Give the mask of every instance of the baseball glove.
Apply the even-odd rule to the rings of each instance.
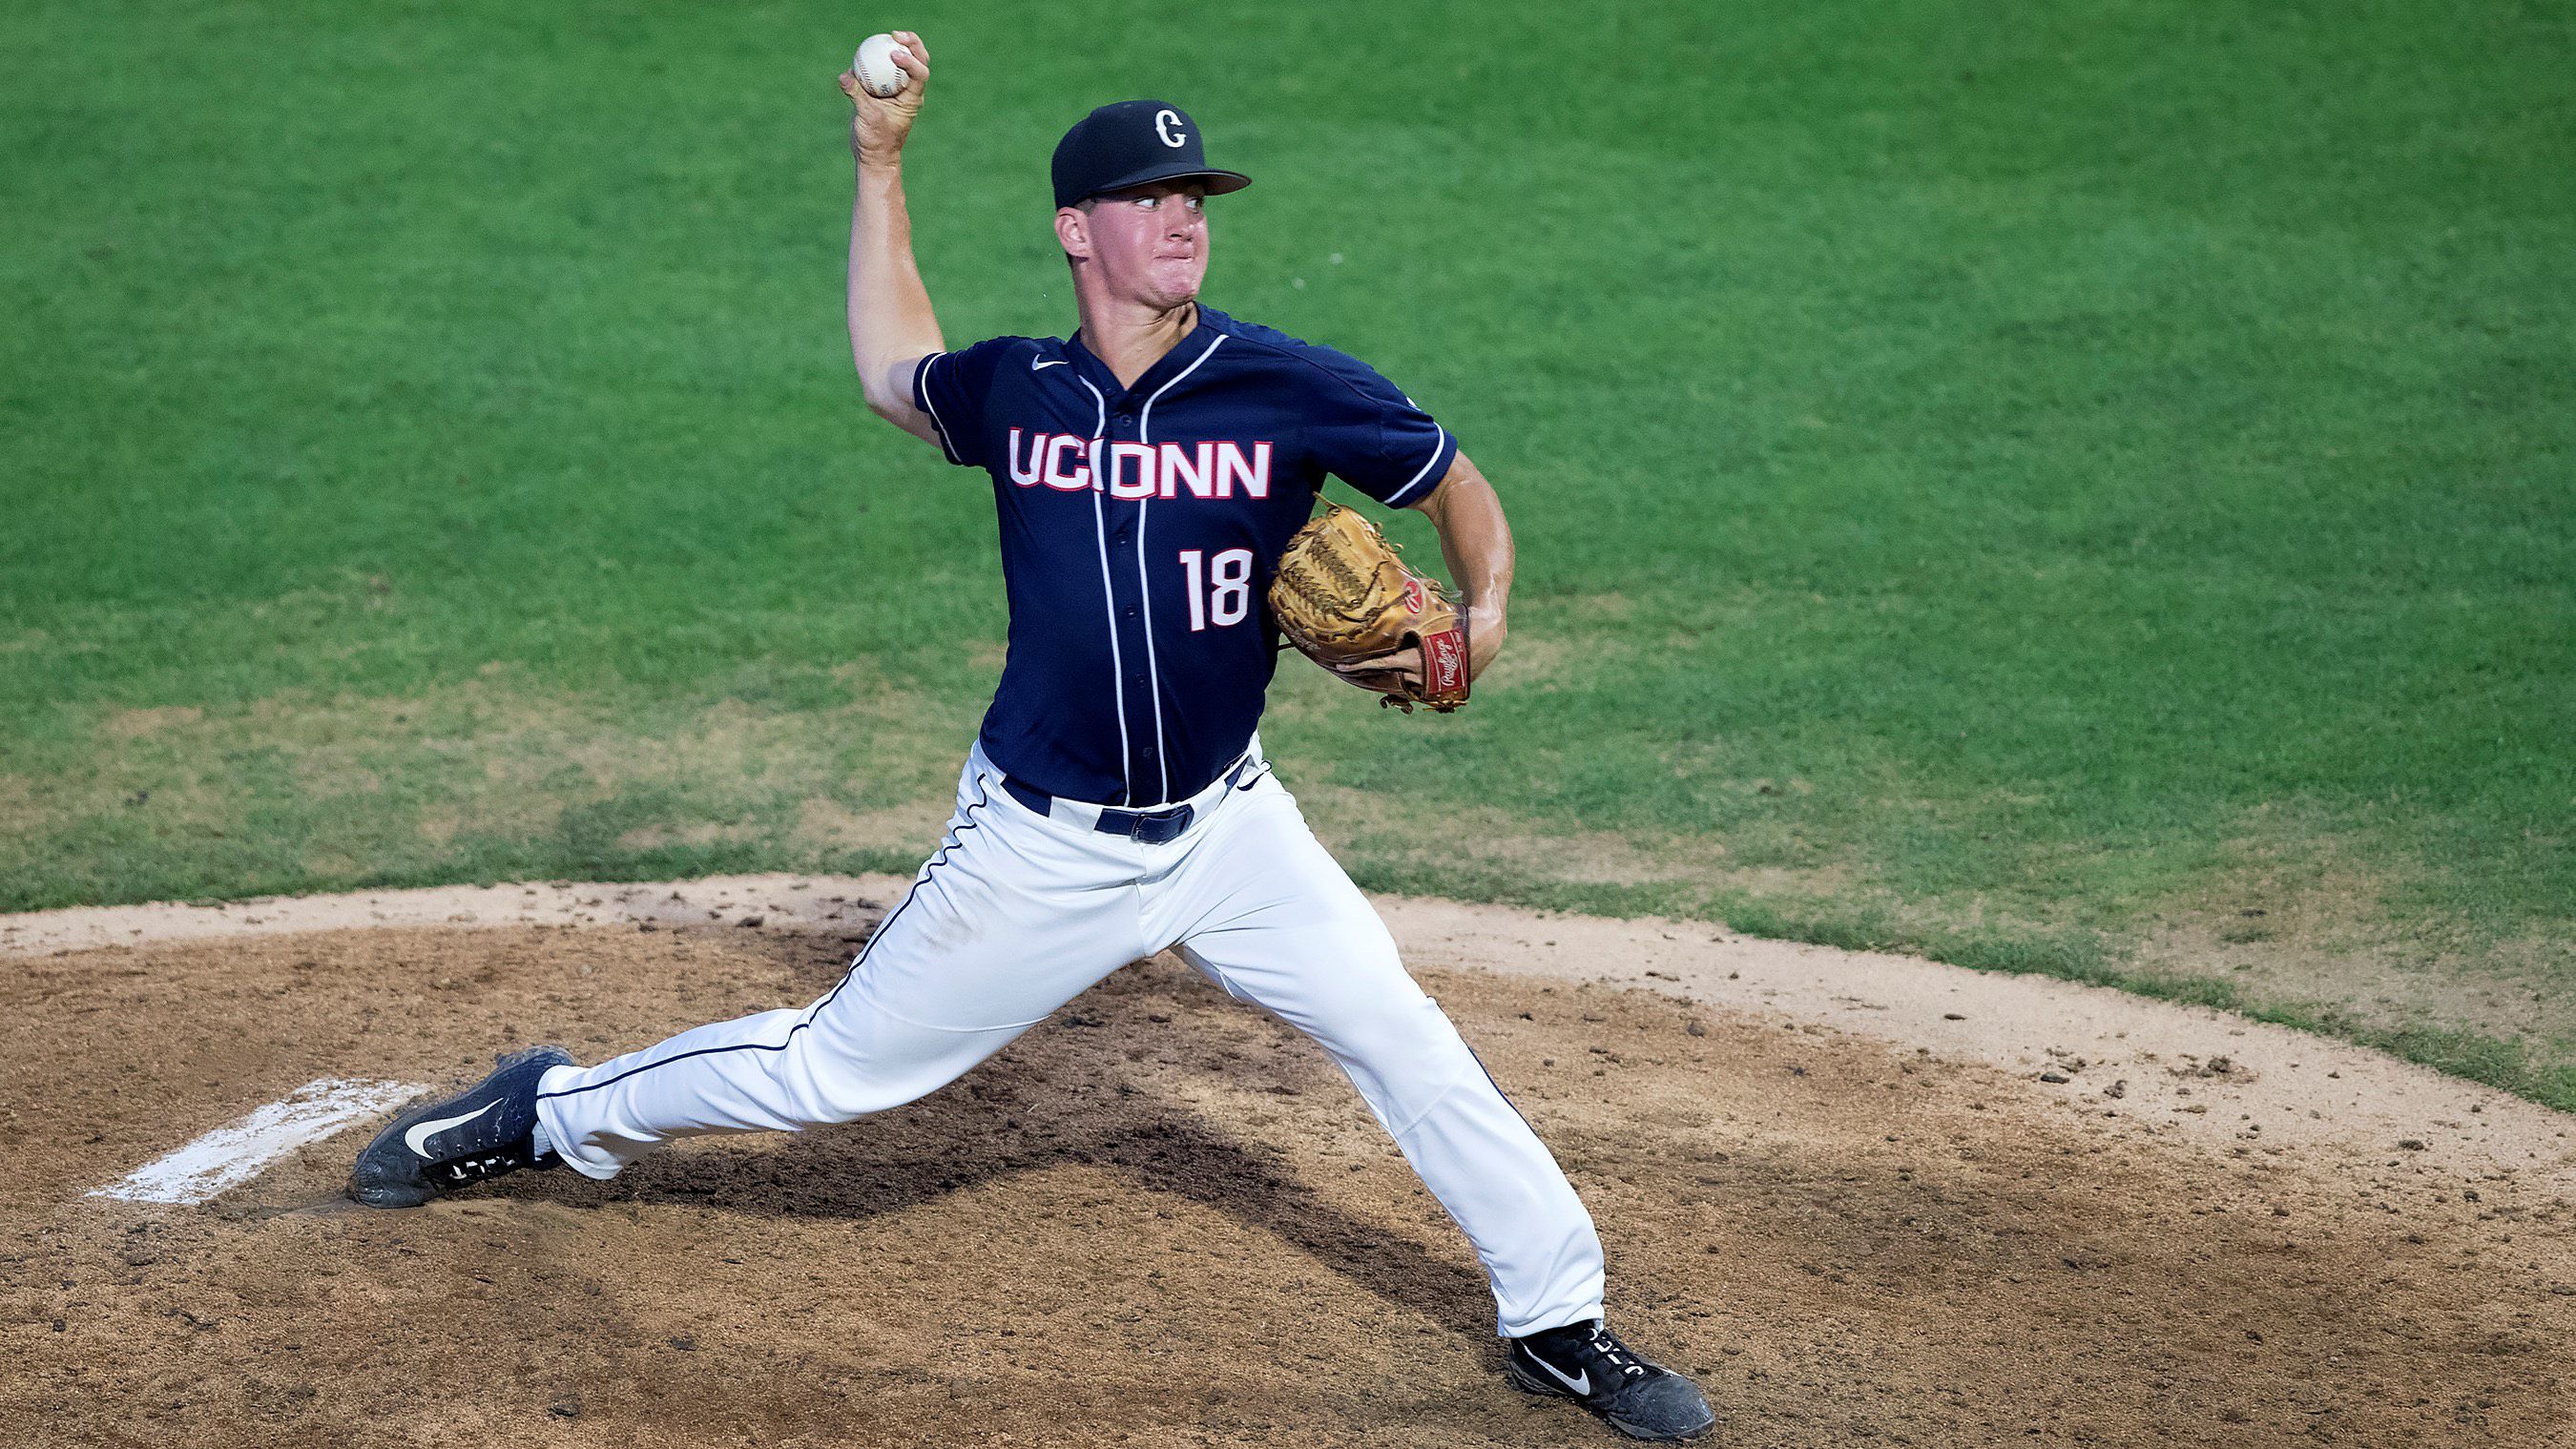
[[[1467,619],[1439,583],[1414,574],[1399,561],[1398,552],[1367,519],[1354,510],[1327,502],[1324,513],[1309,521],[1290,539],[1268,593],[1269,604],[1283,634],[1303,653],[1345,680],[1381,695],[1381,702],[1410,712],[1417,703],[1444,714],[1461,706],[1469,695]],[[1421,680],[1410,680],[1399,670],[1369,666],[1411,646],[1420,648]]]

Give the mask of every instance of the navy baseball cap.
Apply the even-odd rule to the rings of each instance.
[[[1207,166],[1198,128],[1184,111],[1160,100],[1138,99],[1098,107],[1068,130],[1054,151],[1051,170],[1056,205],[1071,206],[1093,196],[1162,181],[1186,179],[1202,181],[1208,194],[1233,193],[1251,184],[1248,175]]]

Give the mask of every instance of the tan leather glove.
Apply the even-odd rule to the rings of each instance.
[[[1327,501],[1324,513],[1310,520],[1291,538],[1267,595],[1281,632],[1303,653],[1348,682],[1381,694],[1381,702],[1410,712],[1416,703],[1446,713],[1465,703],[1469,693],[1467,619],[1437,581],[1413,574],[1398,558],[1399,551],[1359,512]],[[1369,667],[1407,648],[1419,648],[1422,668],[1418,682],[1397,669]]]

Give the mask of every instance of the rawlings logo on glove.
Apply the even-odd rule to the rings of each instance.
[[[1383,696],[1381,702],[1410,712],[1416,703],[1447,713],[1467,701],[1469,689],[1466,619],[1439,583],[1411,573],[1376,527],[1356,511],[1327,502],[1324,513],[1305,524],[1290,540],[1267,596],[1282,633],[1304,654],[1345,680]],[[1382,662],[1408,648],[1419,649],[1420,680]]]

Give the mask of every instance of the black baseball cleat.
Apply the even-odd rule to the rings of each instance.
[[[1693,1438],[1713,1426],[1714,1414],[1697,1388],[1684,1376],[1638,1358],[1597,1319],[1511,1339],[1505,1371],[1513,1384],[1526,1392],[1572,1398],[1627,1435],[1651,1441]]]
[[[512,1171],[557,1163],[551,1152],[540,1162],[533,1148],[538,1082],[548,1068],[573,1062],[561,1047],[543,1046],[499,1058],[496,1070],[469,1091],[411,1109],[383,1129],[357,1157],[347,1191],[350,1198],[370,1207],[395,1208],[418,1206],[433,1197]]]

